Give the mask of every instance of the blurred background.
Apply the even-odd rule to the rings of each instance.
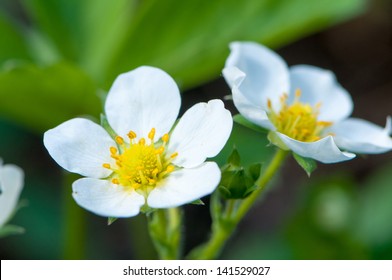
[[[384,126],[386,117],[392,114],[392,2],[387,0],[290,0],[218,0],[212,1],[146,0],[0,0],[0,155],[6,163],[15,163],[25,170],[26,176],[22,199],[28,205],[18,211],[10,223],[25,227],[27,233],[0,239],[0,255],[2,259],[147,259],[156,258],[146,228],[144,215],[129,219],[120,219],[108,227],[107,220],[77,207],[71,196],[71,183],[77,176],[67,174],[50,158],[42,144],[42,132],[76,116],[91,116],[98,121],[106,92],[117,75],[145,64],[160,67],[174,77],[181,88],[183,100],[182,113],[196,102],[222,97],[231,94],[220,73],[229,52],[228,43],[237,40],[249,40],[263,43],[276,50],[290,65],[311,64],[334,71],[339,81],[351,94],[355,103],[353,115]],[[351,161],[332,165],[320,164],[310,179],[291,158],[261,200],[241,223],[221,255],[222,259],[392,259],[392,155],[388,154],[359,157]],[[267,161],[274,148],[267,146],[266,136],[235,124],[230,140],[224,150],[216,159],[222,166],[234,144],[238,149],[244,164]],[[207,197],[205,206],[185,205],[184,252],[208,238],[210,221]],[[231,101],[226,101],[226,106],[236,113]]]

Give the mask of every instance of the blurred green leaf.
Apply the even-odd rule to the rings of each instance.
[[[10,235],[23,234],[25,231],[25,229],[21,227],[13,225],[6,225],[0,228],[0,238],[6,237]]]
[[[107,225],[109,226],[113,224],[118,218],[112,217],[108,217]]]
[[[142,65],[151,65],[159,67],[173,75],[183,88],[188,88],[215,78],[221,70],[229,52],[228,45],[232,40],[251,40],[258,41],[273,47],[277,47],[359,13],[364,8],[364,0],[319,1],[299,0],[286,1],[266,0],[249,0],[245,1],[227,0],[205,1],[195,0],[186,1],[170,0],[129,1],[123,0],[110,1],[100,0],[24,0],[25,6],[32,16],[40,31],[46,35],[63,55],[63,58],[78,62],[100,84],[104,81],[108,87],[117,75]]]
[[[265,162],[269,160],[275,150],[267,145],[269,142],[265,136],[265,134],[261,134],[255,131],[234,122],[232,132],[230,137],[224,148],[213,160],[217,162],[221,167],[226,163],[227,159],[232,152],[233,146],[235,146],[241,156],[241,164],[244,166],[249,166],[257,162]]]
[[[281,46],[310,33],[317,31],[341,20],[356,14],[363,9],[364,0],[319,1],[299,0],[286,1],[266,0],[254,0],[240,1],[232,0],[202,1],[198,0],[188,1],[169,0],[163,1],[141,1],[137,16],[130,26],[125,38],[117,53],[110,64],[109,81],[112,81],[115,75],[144,64],[154,65],[162,68],[174,76],[183,88],[188,88],[207,81],[216,77],[223,67],[224,61],[229,53],[228,44],[234,40],[255,40],[273,47]]]
[[[113,54],[115,53],[130,25],[134,12],[139,1],[135,0],[116,0],[112,1],[100,0],[24,0],[23,3],[33,18],[38,28],[51,42],[62,55],[65,59],[77,62],[83,69],[87,69],[88,73],[99,81],[106,68],[107,61],[111,59]]]
[[[30,56],[23,37],[19,30],[8,20],[6,18],[0,11],[0,32],[1,36],[0,51],[0,64],[6,61],[11,58],[14,59],[29,59]]]
[[[392,164],[388,164],[374,174],[366,181],[360,194],[360,201],[357,214],[357,221],[356,225],[353,229],[353,233],[362,241],[374,247],[383,247],[387,242],[392,243]]]
[[[268,130],[257,125],[249,121],[241,115],[239,114],[238,114],[233,117],[234,122],[235,122],[253,130],[262,133],[267,134],[268,132]]]
[[[191,203],[191,204],[196,205],[205,205],[205,203],[200,199],[198,199],[192,202]]]
[[[286,224],[285,234],[288,241],[294,258],[297,259],[360,259],[367,258],[367,254],[365,246],[354,237],[351,232],[351,227],[355,218],[355,203],[356,199],[355,186],[351,178],[346,176],[347,175],[322,177],[317,180],[312,180],[303,189],[302,198],[297,202],[298,208],[292,210],[293,216],[287,226]]]
[[[75,66],[65,63],[60,63],[47,67],[41,68],[31,64],[26,64],[16,65],[12,68],[0,72],[0,97],[2,101],[0,104],[0,109],[2,116],[12,119],[30,128],[40,132],[53,127],[64,121],[82,114],[87,114],[98,117],[101,109],[101,104],[97,95],[97,91],[92,81],[79,69]]]

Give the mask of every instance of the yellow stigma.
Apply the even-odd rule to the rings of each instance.
[[[269,119],[274,125],[277,131],[299,141],[308,142],[312,142],[321,139],[321,134],[324,129],[332,125],[332,122],[320,121],[318,119],[320,103],[316,104],[313,108],[310,104],[300,102],[301,91],[298,89],[295,93],[295,97],[294,101],[291,105],[287,105],[288,96],[285,94],[280,98],[281,108],[279,112],[275,112],[272,106],[272,103],[269,99],[267,102]]]
[[[115,159],[115,165],[111,165],[108,163],[103,163],[102,167],[112,170],[111,183],[116,184],[133,189],[146,188],[153,187],[170,173],[175,170],[175,166],[171,163],[174,154],[177,155],[177,152],[167,156],[165,149],[166,145],[169,140],[169,135],[165,134],[162,138],[162,142],[154,143],[155,132],[155,128],[152,128],[148,135],[149,143],[146,142],[145,138],[140,138],[139,141],[134,141],[136,137],[136,133],[131,130],[128,134],[131,143],[126,143],[122,137],[118,136],[114,137],[116,142],[120,147],[120,151],[115,147],[110,147],[110,154],[113,159]]]

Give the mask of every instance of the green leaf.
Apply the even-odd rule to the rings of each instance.
[[[229,157],[227,163],[228,161],[228,164],[239,167],[241,165],[240,160],[240,156],[238,152],[238,151],[234,145],[233,150]]]
[[[192,202],[191,203],[191,204],[198,205],[205,205],[205,203],[200,199],[198,199]]]
[[[249,174],[251,178],[252,178],[254,182],[255,181],[259,178],[261,171],[262,164],[261,163],[257,163],[250,165],[248,169]]]
[[[11,21],[6,18],[0,11],[0,32],[1,36],[0,53],[0,64],[10,59],[30,59],[30,57],[27,46],[25,40],[21,31],[14,26]]]
[[[312,172],[317,168],[317,164],[315,160],[308,158],[303,157],[295,153],[293,153],[293,156],[294,158],[297,162],[305,171],[310,178]]]
[[[139,1],[135,0],[115,0],[111,1],[101,0],[26,0],[22,2],[30,15],[37,24],[36,28],[50,40],[56,50],[61,53],[63,58],[80,64],[96,81],[101,82],[102,77],[106,74],[107,64],[115,53],[120,44],[131,25],[131,21],[134,20],[134,13]]]
[[[27,127],[36,131],[41,132],[53,127],[69,119],[85,114],[98,117],[101,110],[101,103],[96,93],[97,91],[93,83],[85,73],[75,66],[67,63],[59,63],[51,66],[42,68],[31,64],[22,64],[0,72],[0,106],[1,116],[11,119]]]
[[[6,237],[12,235],[23,234],[25,231],[25,229],[21,227],[13,225],[6,225],[0,228],[0,238]]]
[[[112,217],[108,217],[108,223],[107,221],[108,226],[109,226],[115,222],[118,218]]]
[[[235,0],[191,0],[187,1],[169,0],[164,1],[154,0],[144,1],[130,0],[23,0],[23,4],[37,30],[54,45],[61,57],[78,63],[101,85],[109,86],[117,75],[142,65],[151,65],[159,67],[171,74],[183,88],[189,88],[218,77],[229,51],[228,44],[235,40],[250,40],[260,42],[272,47],[279,47],[355,15],[363,10],[365,0],[318,1],[298,0],[249,0],[244,2]]]
[[[268,130],[257,125],[249,121],[241,115],[239,114],[238,114],[233,117],[234,122],[235,122],[253,130],[262,133],[268,133]]]
[[[170,0],[162,1],[154,0],[140,2],[136,15],[129,25],[123,40],[109,64],[109,82],[118,74],[141,65],[152,65],[162,68],[172,75],[183,88],[187,88],[198,85],[218,76],[229,52],[228,45],[232,40],[249,40],[261,42],[271,47],[278,47],[315,32],[358,13],[363,9],[365,0],[343,0],[337,1],[321,0],[317,1],[299,0],[284,1],[270,0],[250,0],[246,1],[228,0],[205,1],[195,0],[186,1]]]

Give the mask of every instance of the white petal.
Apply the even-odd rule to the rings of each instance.
[[[256,104],[251,102],[248,98],[243,95],[239,88],[242,82],[246,75],[236,67],[228,67],[223,70],[223,74],[226,78],[227,82],[231,84],[232,88],[233,100],[236,107],[240,113],[244,117],[251,122],[267,129],[273,130],[274,128],[273,124],[269,120],[267,115],[260,103]]]
[[[73,182],[73,197],[78,205],[100,216],[122,218],[136,216],[140,211],[140,207],[146,202],[143,196],[132,190],[127,190],[121,186],[112,184],[109,180],[101,180],[89,178],[83,178]]]
[[[299,155],[304,157],[311,158],[324,163],[334,163],[349,160],[355,157],[355,154],[340,151],[334,142],[332,136],[328,136],[314,142],[304,142],[298,141],[278,132],[275,132],[277,136],[281,139],[288,148]]]
[[[131,130],[135,132],[140,137],[147,137],[152,128],[156,128],[156,137],[157,139],[170,130],[178,115],[181,101],[179,90],[174,80],[165,72],[157,68],[143,66],[129,72],[119,75],[113,84],[108,94],[105,105],[105,110],[109,123],[118,134],[124,137]]]
[[[76,118],[65,122],[56,127],[45,132],[44,137],[44,144],[49,153],[52,157],[60,166],[69,171],[89,177],[98,178],[104,178],[111,174],[110,170],[103,168],[102,163],[114,164],[114,160],[110,156],[110,146],[117,146],[107,132],[100,126],[87,119]]]
[[[197,166],[204,162],[208,157],[212,157],[218,154],[225,144],[229,137],[232,129],[233,121],[230,112],[224,108],[224,103],[220,100],[212,100],[207,103],[198,103],[186,111],[174,129],[169,141],[168,152],[170,154],[177,152],[178,156],[172,161],[176,165],[189,168]]]
[[[5,224],[15,209],[17,205],[19,197],[23,187],[24,175],[23,170],[14,165],[8,164],[0,167],[0,228]]]
[[[230,87],[233,87],[237,84],[238,91],[249,101],[249,103],[267,110],[267,101],[269,98],[277,111],[280,107],[279,98],[283,93],[288,93],[289,87],[289,75],[288,68],[284,60],[277,54],[264,46],[251,42],[236,42],[230,44],[231,53],[226,61],[225,68],[236,67],[246,75],[240,84],[233,78],[232,71],[224,70],[223,74]],[[233,92],[233,97],[235,100],[236,96]]]
[[[330,131],[335,134],[334,138],[336,143],[339,147],[356,153],[367,154],[374,154],[387,152],[392,149],[392,139],[389,135],[391,134],[391,120],[388,116],[385,129],[381,127],[362,119],[351,118],[341,121],[330,128]]]
[[[300,101],[314,105],[321,102],[319,120],[336,122],[346,118],[352,113],[353,107],[353,103],[349,94],[337,81],[335,75],[331,71],[308,65],[298,65],[290,68],[290,72],[291,92],[290,97],[294,96],[293,92],[297,89],[300,89],[302,93]]]
[[[174,172],[167,177],[161,184],[151,191],[147,199],[147,203],[150,207],[157,208],[167,208],[176,207],[196,200],[213,192],[219,183],[221,174],[219,168],[215,162],[206,162],[195,168],[188,169],[184,168]]]

